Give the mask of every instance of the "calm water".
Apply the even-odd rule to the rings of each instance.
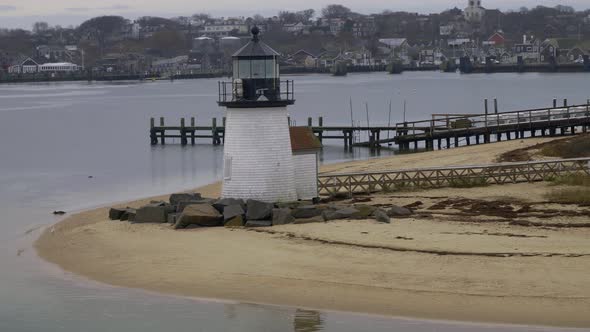
[[[471,325],[456,323],[409,320],[268,306],[178,298],[98,284],[64,272],[36,257],[30,243],[40,234],[38,228],[58,221],[50,213],[55,210],[74,211],[103,204],[190,188],[215,181],[220,175],[222,148],[204,144],[185,148],[175,145],[150,147],[148,136],[149,117],[165,116],[169,123],[177,123],[180,117],[197,116],[197,123],[210,123],[212,116],[222,117],[222,113],[215,103],[217,97],[216,80],[144,83],[84,83],[0,85],[0,241],[0,331],[219,331],[536,331],[545,329],[526,327]],[[392,122],[401,121],[403,100],[407,100],[407,119],[426,119],[430,113],[481,111],[483,98],[499,98],[501,110],[548,106],[553,98],[568,98],[571,103],[583,103],[590,95],[587,89],[590,76],[582,74],[554,75],[529,74],[461,75],[432,73],[410,73],[398,76],[377,73],[350,75],[346,78],[325,76],[295,76],[297,104],[290,108],[291,117],[299,124],[305,124],[307,116],[324,116],[324,124],[331,125],[350,123],[349,97],[353,98],[354,122],[366,123],[365,102],[368,102],[370,124],[386,124],[388,120],[388,103],[392,100]],[[373,157],[361,148],[346,154],[339,142],[331,142],[322,155],[324,163]]]

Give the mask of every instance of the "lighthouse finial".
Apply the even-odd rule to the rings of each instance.
[[[258,36],[260,32],[260,29],[255,25],[256,26],[252,27],[251,32],[253,37],[252,38],[253,41],[259,41]]]

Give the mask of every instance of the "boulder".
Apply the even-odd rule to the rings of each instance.
[[[293,217],[297,219],[310,218],[317,217],[315,216],[320,216],[324,210],[315,206],[311,205],[306,205],[308,206],[304,206],[293,209],[292,214]]]
[[[374,212],[377,208],[373,206],[367,205],[356,205],[353,207],[359,211],[350,216],[353,219],[368,219]]]
[[[376,221],[383,223],[390,223],[390,218],[387,213],[387,212],[382,209],[378,209],[374,211],[372,216],[374,217]]]
[[[227,198],[217,199],[213,204],[213,206],[221,213],[225,212],[224,211],[225,207],[235,205],[240,205],[245,212],[246,206],[245,202],[241,199]]]
[[[408,216],[414,213],[410,209],[403,207],[393,205],[387,212],[387,214],[390,218],[391,217]]]
[[[328,210],[324,211],[322,215],[325,221],[335,220],[348,219],[352,217],[354,215],[360,213],[360,211],[352,207],[346,207],[334,211]]]
[[[244,217],[241,215],[237,216],[236,216],[230,219],[225,222],[224,226],[230,228],[239,227],[243,227],[244,225]]]
[[[167,203],[163,201],[150,201],[149,206],[165,206]]]
[[[185,228],[190,225],[207,226],[220,226],[223,220],[223,216],[210,204],[196,204],[194,205],[190,205],[186,207],[176,222],[173,228],[178,229]]]
[[[238,216],[244,216],[245,212],[241,205],[237,204],[239,205],[231,205],[225,206],[222,213],[223,213],[223,218],[224,222]]]
[[[179,213],[183,212],[186,207],[190,205],[207,204],[212,204],[214,200],[206,198],[204,198],[197,200],[183,201],[179,202],[176,206],[176,212],[180,212]]]
[[[295,219],[292,215],[292,213],[291,209],[287,208],[280,208],[276,209],[272,209],[272,226],[279,225],[289,224],[294,223]]]
[[[126,208],[120,218],[121,221],[134,221],[136,216],[136,209]]]
[[[198,193],[175,193],[170,195],[169,201],[171,205],[177,205],[181,202],[192,201],[197,201],[201,199],[202,198],[200,194]]]
[[[121,220],[121,218],[125,212],[125,210],[123,209],[111,208],[109,211],[109,219],[112,220]]]
[[[246,216],[247,220],[267,220],[271,218],[273,207],[274,209],[274,204],[270,203],[267,203],[255,200],[247,200],[247,209]]]
[[[325,222],[324,218],[321,216],[314,216],[316,217],[308,218],[295,219],[293,223],[296,224],[300,224],[317,223],[321,223]]]
[[[247,227],[268,227],[272,226],[272,222],[269,220],[248,220],[245,225]]]
[[[169,209],[164,205],[153,204],[149,204],[139,208],[136,213],[135,217],[134,222],[139,223],[163,223],[167,222],[167,216]]]
[[[167,216],[167,222],[170,224],[174,225],[177,221],[179,218],[181,214],[179,213],[169,213]]]

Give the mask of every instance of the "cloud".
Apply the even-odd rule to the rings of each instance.
[[[102,7],[72,7],[64,9],[67,11],[74,12],[86,12],[100,10],[98,11],[103,11],[108,10],[106,11],[114,10],[112,11],[123,10],[129,10],[130,8],[129,6],[123,5],[112,5],[114,6]]]
[[[16,6],[8,5],[0,5],[0,11],[16,11],[17,9],[17,7]]]

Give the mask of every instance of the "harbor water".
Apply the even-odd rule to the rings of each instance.
[[[212,146],[209,140],[200,140],[197,145],[183,147],[178,144],[149,146],[149,118],[164,116],[168,124],[178,124],[181,117],[197,117],[197,124],[209,125],[213,116],[221,119],[224,111],[217,106],[217,79],[202,79],[185,81],[17,84],[0,86],[0,331],[144,331],[412,331],[555,331],[568,329],[459,323],[396,318],[285,307],[177,297],[109,286],[67,273],[37,257],[32,244],[43,229],[60,220],[51,213],[60,209],[69,213],[116,202],[192,188],[217,181],[221,176],[223,146]],[[407,120],[428,119],[431,113],[475,113],[483,111],[483,98],[498,98],[501,111],[549,106],[553,98],[568,99],[570,104],[584,104],[590,95],[587,88],[590,78],[587,74],[519,74],[467,75],[422,72],[391,75],[383,73],[351,74],[344,78],[321,75],[290,76],[295,82],[296,105],[289,107],[290,116],[299,125],[305,125],[308,117],[324,116],[324,125],[368,124],[385,126],[389,121],[389,102],[392,106],[391,123],[402,121],[404,100]],[[380,157],[364,149],[344,150],[342,141],[329,141],[321,155],[322,163]],[[382,150],[379,156],[390,155],[395,151]]]

